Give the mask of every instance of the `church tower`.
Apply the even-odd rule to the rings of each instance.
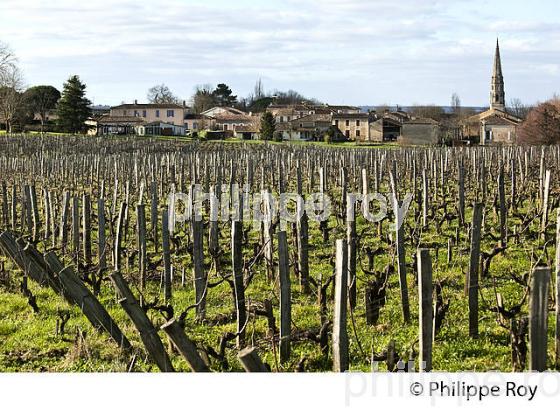
[[[493,71],[491,89],[491,96],[490,105],[491,109],[493,109],[505,112],[505,98],[504,81],[502,71],[501,60],[499,46],[499,42],[497,39]]]

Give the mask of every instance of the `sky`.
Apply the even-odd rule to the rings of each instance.
[[[134,101],[145,102],[148,88],[164,82],[181,99],[189,100],[197,84],[227,83],[238,96],[248,96],[259,77],[267,91],[292,89],[329,104],[375,105],[450,104],[452,92],[459,94],[463,106],[488,106],[491,71],[496,39],[499,35],[507,100],[518,98],[527,103],[542,102],[560,91],[560,2],[556,0],[344,0],[107,0],[0,0],[0,41],[9,44],[18,57],[27,85],[50,84],[60,89],[69,75],[78,74],[87,86],[87,95],[96,104],[116,104]]]

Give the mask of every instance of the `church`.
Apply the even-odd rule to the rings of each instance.
[[[483,112],[472,116],[463,121],[462,128],[463,140],[478,141],[481,145],[494,144],[512,144],[516,143],[517,135],[517,129],[523,120],[507,112],[505,104],[505,91],[500,52],[499,41],[497,41],[493,68],[490,97],[490,108]]]

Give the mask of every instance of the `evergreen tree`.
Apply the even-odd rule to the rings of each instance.
[[[58,122],[60,126],[64,131],[74,133],[81,133],[87,130],[85,122],[91,115],[91,111],[89,107],[91,103],[85,96],[86,85],[82,83],[76,74],[68,79],[64,86],[61,98],[57,106]]]
[[[276,122],[271,112],[265,112],[261,118],[260,131],[261,139],[267,141],[272,139],[274,135],[276,127]]]
[[[236,103],[237,103],[237,96],[233,95],[232,91],[227,85],[222,83],[217,85],[216,89],[213,91],[212,95],[217,106],[227,107],[226,106],[230,107]]]

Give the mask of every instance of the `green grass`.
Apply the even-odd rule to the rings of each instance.
[[[0,289],[0,371],[126,371],[130,359],[124,356],[108,337],[95,331],[76,307],[71,307],[51,291],[30,283],[30,288],[37,297],[40,313],[34,314],[24,298],[17,290],[20,273],[10,270],[10,288],[4,284]],[[480,302],[480,336],[476,341],[468,338],[468,315],[467,298],[463,295],[464,273],[468,266],[468,252],[457,254],[451,266],[447,266],[443,236],[428,232],[422,235],[423,243],[443,246],[437,258],[433,251],[434,281],[445,279],[444,297],[451,299],[451,306],[434,346],[434,369],[443,371],[488,370],[510,371],[509,332],[497,324],[496,317],[489,309],[495,299],[491,279],[483,281]],[[394,340],[399,354],[404,359],[418,349],[418,305],[417,288],[412,274],[407,275],[412,319],[409,325],[403,323],[397,274],[391,277],[386,306],[382,309],[378,326],[368,326],[365,321],[364,290],[365,274],[358,268],[358,306],[349,319],[351,370],[369,371],[371,352],[383,352],[390,340]],[[233,318],[233,297],[229,285],[224,283],[209,290],[207,305],[208,323],[197,323],[192,310],[186,320],[186,333],[200,346],[209,346],[218,351],[220,337],[227,332],[235,332],[235,321],[226,318]],[[260,316],[250,320],[247,329],[247,339],[256,345],[262,358],[275,369],[292,372],[300,360],[305,357],[307,371],[325,371],[330,369],[331,361],[322,354],[317,343],[308,340],[294,341],[291,360],[283,365],[277,364],[277,348],[267,336],[267,321]],[[510,270],[520,274],[530,269],[525,248],[518,246],[495,258],[491,267],[491,277],[496,278],[498,291],[503,295],[508,307],[522,298],[522,287],[505,278]],[[303,295],[292,272],[293,333],[320,329],[321,322],[315,295]],[[136,331],[115,299],[114,293],[108,281],[104,285],[100,300],[133,343],[137,353],[136,370],[155,371],[155,366],[147,359]],[[194,289],[189,276],[192,268],[190,258],[184,257],[174,259],[175,273],[173,304],[176,315],[194,302]],[[333,251],[331,243],[324,245],[317,225],[311,224],[310,235],[311,275],[315,278],[328,276],[333,272],[328,260]],[[254,280],[247,290],[247,304],[252,306],[268,298],[273,302],[278,325],[278,284],[267,282],[265,266],[257,266]],[[68,311],[72,314],[64,335],[55,335],[57,311]],[[148,285],[147,300],[161,299],[159,272]],[[235,348],[227,349],[227,370],[241,371],[235,356]],[[166,321],[161,313],[152,310],[149,314],[157,328]],[[178,370],[189,370],[184,361],[174,352],[172,361]],[[364,237],[365,243],[374,247],[380,244],[379,238],[370,232]],[[380,271],[390,261],[388,256],[378,256],[375,268]],[[136,288],[137,276],[134,268],[124,273]],[[187,273],[187,285],[181,288],[179,273],[184,266]],[[335,227],[331,233],[332,238],[344,236],[343,227]],[[223,256],[223,270],[230,270],[228,253]],[[217,360],[212,360],[212,369],[218,371],[223,370]],[[366,227],[366,221],[358,219],[358,231]],[[406,261],[411,264],[412,256],[409,248]],[[257,232],[251,232],[251,241],[257,240]],[[482,249],[488,249],[493,243],[486,241]],[[222,233],[222,241],[227,241],[228,231]],[[211,283],[219,279],[211,271]],[[85,331],[85,341],[77,335]],[[446,232],[455,231],[453,224]],[[160,256],[152,252],[152,260]],[[356,326],[355,333],[352,323],[352,315]],[[386,367],[382,362],[379,367],[382,371]],[[332,316],[332,303],[328,313]]]

